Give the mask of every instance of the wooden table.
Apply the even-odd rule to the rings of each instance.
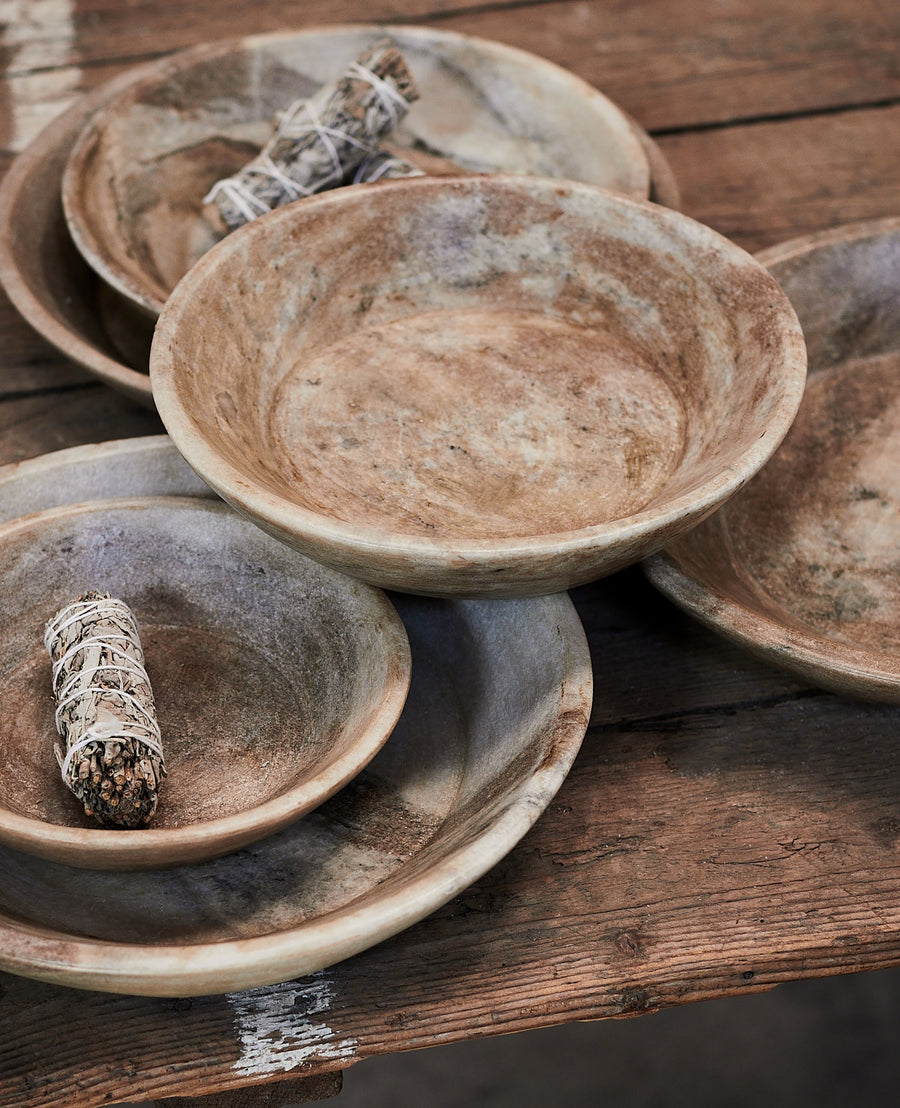
[[[81,992],[0,974],[0,1104],[90,1106],[118,1100],[214,1095],[200,1104],[279,1104],[337,1091],[340,1070],[367,1056],[570,1021],[636,1014],[691,1001],[765,989],[786,980],[900,964],[900,712],[820,693],[754,661],[681,616],[633,570],[573,594],[589,634],[597,674],[593,723],[569,779],[532,833],[482,880],[430,918],[380,946],[310,978],[238,995],[163,1001]],[[55,0],[37,5],[21,0],[1,34],[6,77],[0,85],[0,166],[73,97],[131,63],[205,39],[319,23],[380,18],[433,24],[517,44],[567,66],[609,94],[657,139],[680,183],[684,210],[751,250],[843,222],[900,213],[900,7],[888,0],[641,0],[495,0],[278,0],[194,0]],[[161,431],[159,420],[67,363],[26,326],[5,299],[0,305],[0,461],[8,462],[69,445]]]

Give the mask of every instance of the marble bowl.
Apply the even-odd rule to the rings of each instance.
[[[274,541],[219,502],[195,498],[144,496],[52,507],[11,520],[0,527],[0,572],[5,583],[0,603],[0,725],[0,843],[52,861],[95,870],[155,869],[222,856],[285,827],[332,795],[361,770],[387,740],[403,708],[410,678],[410,652],[403,624],[385,594],[323,568]],[[87,816],[61,780],[53,751],[56,736],[49,661],[42,642],[44,622],[65,604],[92,587],[122,598],[136,612],[169,772],[161,787],[159,807],[148,828],[103,828]]]
[[[900,219],[894,218],[837,228],[790,241],[758,255],[790,297],[802,323],[809,351],[809,382],[798,416],[783,444],[764,470],[721,511],[662,552],[645,567],[653,583],[684,609],[773,664],[841,694],[900,704],[900,294]]]
[[[622,568],[663,545],[721,504],[770,457],[795,416],[806,376],[804,342],[790,303],[764,267],[724,238],[678,213],[583,184],[522,176],[416,178],[339,190],[278,210],[234,233],[207,254],[180,283],[158,322],[151,357],[151,381],[159,413],[183,456],[219,494],[274,535],[324,563],[383,587],[439,595],[533,595],[565,589]]]
[[[86,263],[71,240],[61,203],[62,175],[72,147],[94,111],[136,77],[136,70],[130,70],[80,99],[56,119],[18,156],[0,184],[0,284],[25,320],[53,346],[104,383],[149,407],[154,406],[147,366],[154,321],[104,281]],[[659,146],[632,120],[628,121],[645,151],[651,170],[650,198],[673,209],[681,206],[677,180]]]
[[[26,321],[53,346],[104,383],[151,408],[153,403],[147,366],[153,324],[128,301],[100,279],[76,250],[68,231],[60,199],[61,178],[71,147],[93,111],[125,82],[121,76],[77,102],[49,124],[15,160],[0,184],[0,282],[13,304]]]
[[[651,184],[647,154],[629,119],[606,97],[573,74],[541,58],[505,45],[436,28],[346,25],[256,36],[203,45],[156,62],[95,112],[71,152],[61,191],[69,227],[79,250],[105,281],[151,316],[157,315],[176,282],[218,237],[202,215],[202,200],[213,183],[242,167],[266,140],[277,112],[336,77],[372,41],[389,33],[406,58],[421,94],[394,135],[397,146],[442,156],[472,172],[518,172],[583,180],[639,197],[647,197]]]

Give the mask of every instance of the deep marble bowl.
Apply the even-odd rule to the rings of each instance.
[[[675,212],[583,184],[522,176],[412,178],[336,191],[286,207],[238,230],[208,253],[180,283],[159,320],[151,354],[151,380],[160,416],[184,457],[220,495],[280,539],[334,568],[384,587],[439,595],[532,595],[565,589],[619,569],[659,548],[719,506],[770,458],[794,417],[804,389],[805,347],[795,313],[773,278],[756,260],[713,231]]]

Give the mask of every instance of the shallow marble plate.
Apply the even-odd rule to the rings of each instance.
[[[193,498],[146,497],[103,499],[27,514],[0,527],[0,752],[0,842],[51,860],[93,869],[148,869],[217,857],[277,831],[327,799],[359,772],[384,744],[401,713],[408,687],[411,661],[403,624],[386,596],[293,553],[218,502]],[[43,623],[61,607],[91,588],[123,599],[136,614],[162,735],[168,774],[161,786],[159,806],[149,826],[132,829],[103,828],[86,814],[61,780],[52,748],[57,742],[48,658],[43,643]],[[29,484],[25,465],[14,481],[19,492]]]
[[[149,407],[153,404],[147,367],[153,325],[125,299],[103,284],[74,247],[66,226],[60,198],[61,176],[72,145],[93,110],[122,83],[122,77],[78,100],[75,105],[49,124],[26,150],[19,154],[0,184],[0,284],[24,319],[57,349],[105,383]]]
[[[244,226],[209,251],[180,282],[159,319],[151,353],[151,379],[158,410],[178,449],[211,486],[247,516],[310,556],[372,584],[431,595],[535,595],[565,589],[617,570],[662,546],[719,505],[770,457],[796,414],[805,379],[805,351],[799,325],[787,299],[763,266],[720,235],[679,213],[573,181],[500,174],[462,177],[421,177],[322,193]]]
[[[92,989],[146,995],[185,996],[245,989],[313,972],[387,938],[433,911],[482,875],[517,843],[553,798],[580,747],[590,712],[592,680],[586,638],[569,598],[558,596],[525,601],[445,601],[395,597],[412,647],[413,679],[405,709],[391,738],[363,772],[329,801],[284,831],[218,860],[151,873],[108,873],[76,870],[0,846],[0,969],[30,977]],[[26,499],[39,508],[113,494],[122,487],[132,495],[203,493],[196,479],[165,437],[77,448],[0,472],[0,513],[16,512]]]
[[[790,296],[803,326],[809,351],[809,382],[797,419],[781,447],[760,474],[719,512],[645,565],[650,579],[664,594],[708,624],[776,664],[838,693],[900,703],[900,218],[838,228],[789,242],[758,255]]]
[[[517,172],[587,181],[644,199],[650,192],[650,168],[645,150],[628,119],[611,101],[578,77],[544,59],[506,45],[435,28],[346,25],[256,36],[200,46],[161,60],[149,74],[145,66],[133,82],[95,111],[72,151],[63,179],[62,197],[71,233],[83,255],[108,283],[150,314],[157,315],[176,282],[217,237],[202,217],[201,202],[212,184],[243,166],[267,138],[277,112],[335,78],[370,42],[387,34],[399,45],[421,93],[395,134],[397,146],[440,155],[472,172]]]

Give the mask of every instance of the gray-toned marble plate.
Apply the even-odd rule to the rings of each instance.
[[[345,25],[258,36],[199,46],[140,69],[134,80],[95,111],[72,150],[62,181],[63,202],[72,237],[83,255],[108,283],[151,315],[157,314],[177,281],[216,238],[202,214],[202,200],[213,183],[244,165],[265,141],[278,111],[336,78],[372,41],[387,34],[397,43],[412,72],[421,95],[394,135],[399,148],[440,156],[472,172],[513,172],[582,180],[641,198],[649,196],[652,175],[645,148],[628,118],[609,99],[575,75],[542,58],[496,42],[434,28]]]
[[[900,703],[900,217],[832,229],[777,246],[758,255],[787,293],[802,323],[809,352],[809,379],[798,417],[779,450],[760,473],[718,513],[645,564],[649,578],[662,592],[710,626],[776,664],[816,684],[844,694]]]
[[[375,944],[427,915],[486,872],[518,842],[557,792],[580,746],[590,713],[592,677],[585,635],[570,599],[562,595],[524,601],[445,601],[395,597],[412,646],[413,677],[406,708],[394,733],[370,765],[331,800],[284,831],[220,859],[151,873],[111,873],[77,870],[0,846],[0,969],[62,984],[122,993],[175,996],[236,991],[312,972]],[[75,448],[0,471],[0,517],[15,518],[26,504],[36,509],[111,496],[202,495],[205,491],[165,437]]]

